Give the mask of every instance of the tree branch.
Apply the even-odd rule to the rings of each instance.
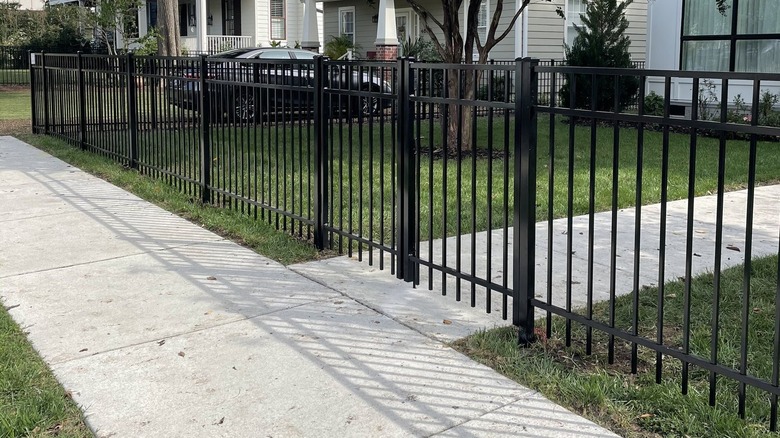
[[[429,18],[437,27],[441,28],[443,35],[447,34],[442,23],[437,20],[427,9],[415,1],[413,0],[408,0],[408,2],[414,11],[422,20],[426,32],[439,53],[444,53],[444,48],[431,27],[428,22]]]
[[[488,51],[502,40],[507,37],[509,33],[514,27],[516,22],[522,13],[527,7],[531,0],[522,0],[522,3],[520,7],[513,16],[508,26],[500,36],[496,38],[495,35],[500,17],[500,12],[497,17],[495,12],[494,13],[485,47],[489,47]],[[496,12],[501,11],[497,7]]]

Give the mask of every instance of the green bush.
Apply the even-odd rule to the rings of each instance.
[[[586,14],[582,16],[583,27],[575,25],[577,35],[571,47],[567,46],[565,50],[568,64],[572,66],[632,68],[629,51],[630,39],[625,33],[629,24],[624,12],[632,0],[621,1],[615,0],[594,0],[587,5]],[[592,75],[576,75],[575,103],[577,108],[591,108],[591,96],[593,87],[596,86],[596,96],[595,109],[602,111],[614,110],[615,81],[618,80],[618,96],[619,110],[634,103],[637,96],[639,82],[636,76],[625,76],[619,77],[603,75],[598,75],[594,85]],[[570,106],[570,78],[568,74],[561,92],[561,98],[563,106]]]
[[[664,112],[664,98],[653,91],[652,91],[644,98],[644,111],[646,115],[663,116]]]
[[[343,35],[338,36],[331,36],[331,40],[325,43],[323,54],[331,59],[338,59],[345,55],[350,50],[356,52],[361,49],[358,45],[354,44],[349,36]]]
[[[145,35],[136,41],[139,46],[134,50],[134,54],[141,56],[152,56],[158,54],[158,40],[160,36],[159,31],[155,28],[150,28],[146,35]]]
[[[477,92],[477,99],[482,100],[491,100],[497,102],[502,102],[507,101],[506,90],[506,73],[502,71],[494,73],[492,88],[492,98],[490,95],[490,86],[487,82],[489,81],[489,72],[483,72],[483,79],[484,85],[480,86]],[[494,75],[497,73],[502,75]]]
[[[410,36],[406,41],[401,41],[401,53],[406,57],[412,57],[419,61],[432,62],[441,62],[441,57],[431,41],[427,38],[419,37],[413,41]]]

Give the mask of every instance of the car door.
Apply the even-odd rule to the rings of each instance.
[[[295,105],[313,107],[314,66],[314,57],[319,55],[316,53],[303,50],[298,50],[291,52],[293,59],[301,62],[293,64],[292,75],[292,84],[297,88],[292,94],[292,99]]]
[[[290,60],[291,56],[288,50],[278,50],[267,50],[258,54],[255,59],[262,61],[258,65],[258,79],[261,84],[267,84],[267,86],[261,88],[262,99],[261,103],[267,111],[278,111],[290,105],[291,94],[289,88],[284,86],[289,84],[288,78],[290,67],[289,63],[285,64],[272,62],[274,60]]]

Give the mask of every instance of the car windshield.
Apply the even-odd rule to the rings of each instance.
[[[209,56],[211,58],[235,58],[240,57],[248,52],[256,50],[256,48],[241,48],[239,49],[234,49],[227,51],[214,54]]]

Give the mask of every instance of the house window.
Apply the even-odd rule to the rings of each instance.
[[[270,0],[271,34],[271,40],[284,40],[286,37],[285,0]]]
[[[577,38],[577,30],[574,26],[582,27],[582,15],[585,15],[585,11],[588,6],[588,0],[566,0],[566,22],[564,30],[564,36],[566,40],[566,45],[570,47],[574,43],[574,39]]]
[[[481,4],[478,12],[477,23],[477,32],[479,36],[480,43],[484,44],[487,38],[488,20],[489,3],[487,0],[483,0]]]
[[[341,36],[345,36],[349,37],[353,44],[355,43],[355,7],[345,7],[343,8],[339,8],[339,31]]]
[[[223,35],[236,35],[236,15],[235,4],[233,0],[224,0],[222,4],[223,24]]]
[[[185,3],[183,4],[179,4],[179,32],[180,36],[188,36],[188,23],[190,14],[189,13],[190,5]]]
[[[756,72],[763,72],[767,73],[780,71],[780,20],[777,20],[776,0],[727,0],[725,14],[721,14],[710,0],[684,0],[681,48],[681,66],[682,70]]]

